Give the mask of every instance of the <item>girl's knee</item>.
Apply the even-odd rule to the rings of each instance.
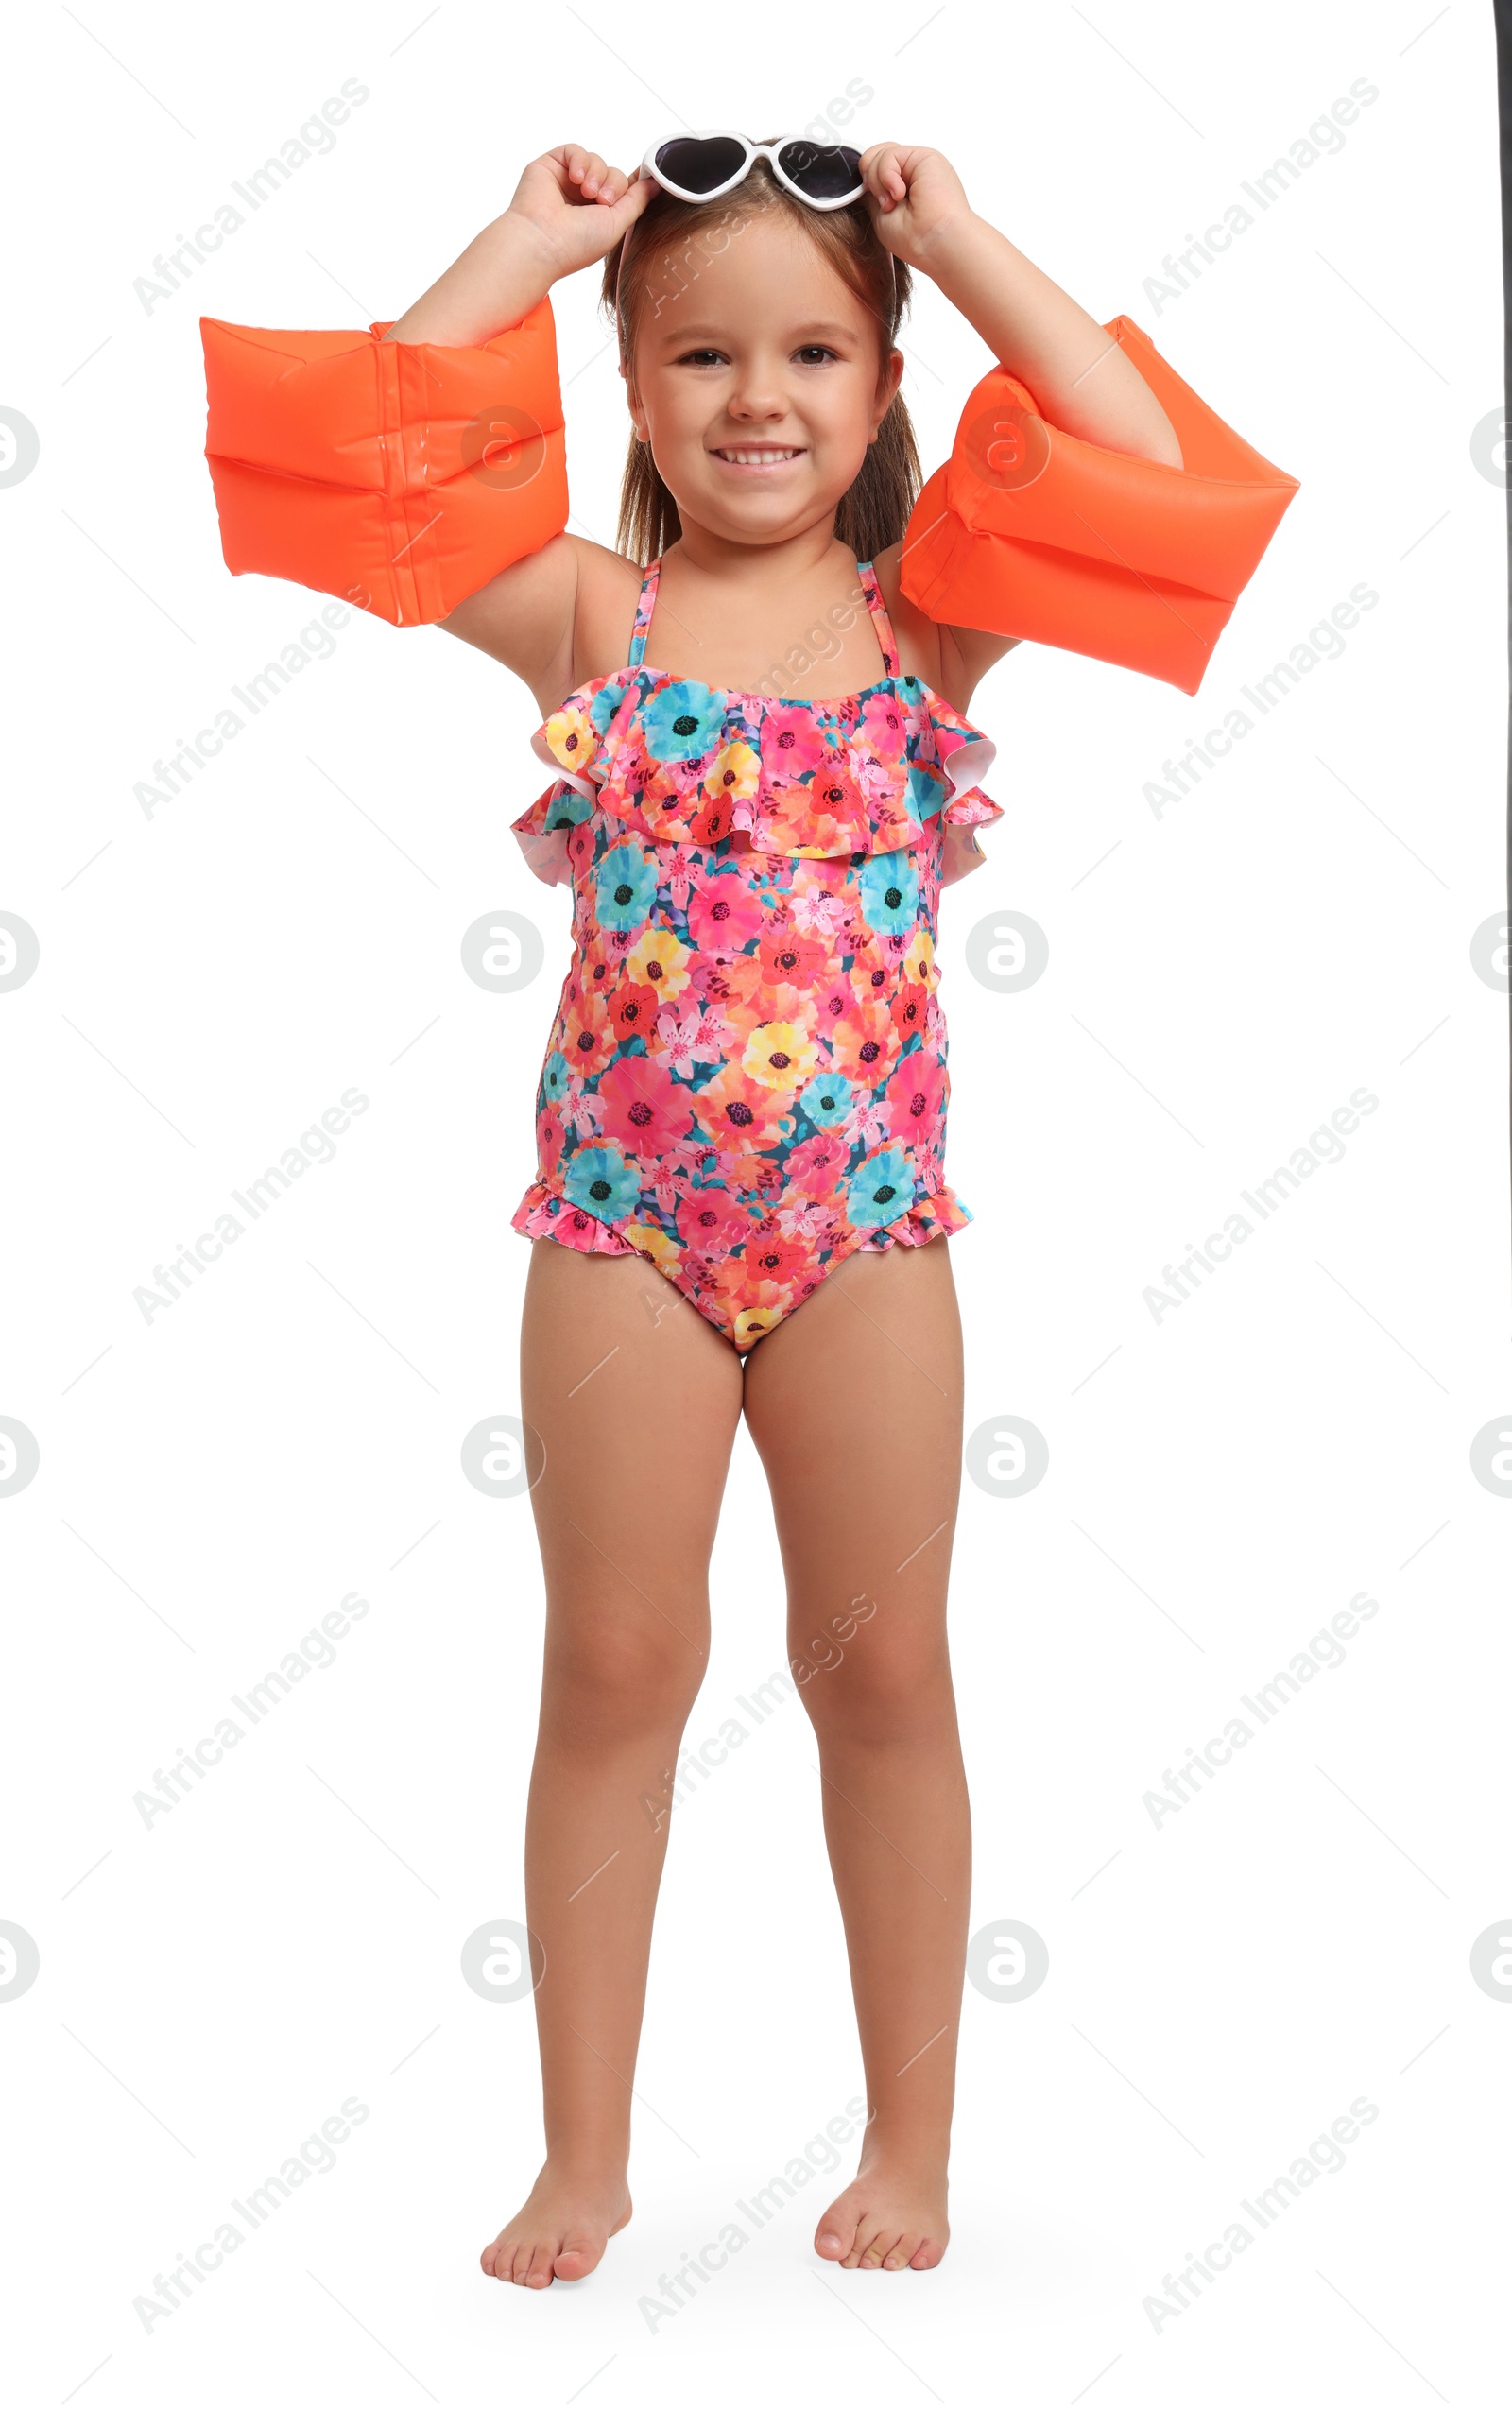
[[[663,1732],[671,1723],[684,1721],[700,1685],[707,1661],[707,1645],[690,1627],[661,1621],[653,1632],[639,1624],[548,1635],[545,1656],[542,1713],[561,1729],[610,1742],[644,1732]]]
[[[919,1738],[954,1723],[954,1703],[948,1654],[941,1635],[868,1644],[867,1634],[846,1646],[795,1652],[791,1662],[800,1696],[816,1730],[861,1738]]]

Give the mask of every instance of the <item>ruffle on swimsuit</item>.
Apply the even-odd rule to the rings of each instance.
[[[576,690],[531,741],[562,774],[513,828],[536,876],[576,887],[574,955],[538,1093],[539,1172],[513,1219],[516,1230],[593,1253],[643,1252],[744,1353],[853,1251],[923,1243],[965,1227],[971,1217],[942,1179],[948,1075],[933,949],[939,887],[981,862],[974,831],[1002,814],[976,783],[994,758],[991,740],[917,678],[900,676],[888,618],[869,562],[857,564],[861,587],[878,630],[887,675],[856,694],[812,703],[714,689],[642,665],[660,564],[644,579],[627,667]]]
[[[571,881],[567,831],[597,808],[627,831],[664,845],[709,845],[739,832],[757,852],[819,860],[913,848],[936,815],[944,833],[941,885],[953,884],[985,860],[973,831],[1002,815],[977,784],[996,755],[993,742],[916,677],[889,677],[854,695],[816,704],[719,690],[647,668],[630,668],[594,680],[571,694],[530,740],[536,755],[562,775],[513,827],[532,871],[550,885]],[[684,717],[696,725],[679,734]]]

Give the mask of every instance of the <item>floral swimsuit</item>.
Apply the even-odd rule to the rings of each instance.
[[[887,675],[860,693],[813,703],[717,689],[643,665],[661,561],[644,579],[627,668],[578,687],[531,739],[536,753],[561,774],[513,828],[537,876],[575,886],[575,946],[537,1095],[538,1174],[513,1219],[517,1231],[593,1253],[643,1253],[744,1354],[854,1250],[919,1244],[961,1229],[971,1218],[942,1179],[949,1077],[934,947],[939,888],[981,862],[974,829],[1002,816],[974,783],[993,760],[993,744],[917,678],[900,675],[890,624],[870,562],[857,563]]]

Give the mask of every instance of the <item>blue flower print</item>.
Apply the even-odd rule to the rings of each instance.
[[[840,1126],[850,1111],[853,1092],[850,1082],[838,1073],[823,1073],[811,1079],[800,1093],[799,1099],[800,1110],[809,1123],[816,1128]]]
[[[944,795],[944,784],[938,774],[929,768],[914,765],[908,769],[906,805],[911,818],[919,822],[926,820],[939,810]]]
[[[714,749],[721,741],[725,727],[727,699],[724,694],[691,680],[674,682],[652,697],[640,713],[640,721],[648,752],[657,760],[696,759]]]
[[[582,1148],[568,1161],[564,1185],[569,1202],[603,1221],[610,1222],[632,1213],[639,1203],[641,1184],[639,1175],[629,1164],[617,1147],[602,1145]]]
[[[621,842],[611,847],[600,859],[596,874],[596,913],[600,926],[624,933],[638,928],[647,920],[656,897],[658,883],[658,867],[632,842]]]
[[[547,828],[552,829],[577,824],[589,818],[594,808],[593,797],[580,792],[563,781],[553,793],[549,801],[546,821]]]
[[[545,1107],[560,1107],[567,1096],[570,1069],[565,1057],[559,1050],[555,1049],[548,1055],[542,1070],[541,1084],[541,1099]]]
[[[918,917],[919,890],[917,868],[907,849],[902,849],[869,857],[860,869],[859,882],[862,913],[870,928],[883,935],[902,935],[912,930]]]
[[[602,737],[606,732],[625,696],[627,683],[622,680],[614,679],[608,681],[593,697],[589,707],[589,716],[596,733]]]
[[[846,1210],[854,1227],[883,1227],[905,1217],[919,1191],[904,1150],[891,1145],[867,1158],[849,1182]]]

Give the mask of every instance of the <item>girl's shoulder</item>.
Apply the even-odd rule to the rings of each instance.
[[[629,560],[587,538],[562,532],[494,577],[438,624],[514,671],[529,686],[544,714],[554,711],[566,693],[625,663],[641,584],[641,571]]]
[[[625,556],[587,538],[572,537],[577,561],[576,609],[575,613],[574,660],[570,685],[575,689],[598,677],[613,674],[627,664],[644,571]]]
[[[936,623],[908,599],[902,588],[901,568],[904,546],[901,540],[876,555],[872,563],[892,627],[902,670],[917,677],[961,714],[967,712],[976,688],[987,672],[1019,639]]]

